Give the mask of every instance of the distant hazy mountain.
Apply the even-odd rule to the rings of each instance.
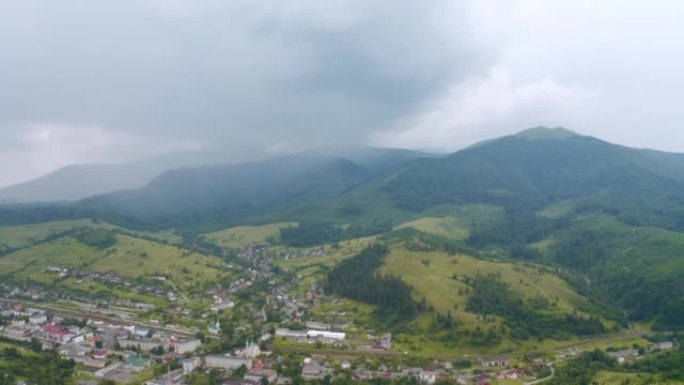
[[[121,190],[127,190],[143,186],[160,174],[171,169],[183,167],[196,167],[206,165],[226,164],[238,160],[230,154],[218,152],[184,152],[169,154],[141,161],[121,164],[87,164],[67,166],[44,176],[27,182],[0,188],[0,204],[35,203],[66,201],[74,201],[101,194]]]
[[[536,262],[573,272],[568,278],[575,287],[616,308],[608,309],[617,321],[652,321],[660,327],[684,328],[684,155],[625,147],[565,130],[539,127],[481,143],[443,157],[410,151],[367,148],[319,151],[242,164],[176,169],[162,174],[143,187],[95,196],[72,204],[35,206],[0,207],[0,224],[30,223],[65,218],[91,217],[135,229],[175,228],[193,233],[250,222],[298,221],[301,226],[289,230],[288,239],[307,244],[320,244],[384,233],[393,237],[413,237],[412,232],[390,231],[393,225],[425,217],[451,217],[467,229],[467,238],[457,242],[421,237],[411,240],[416,248],[444,247],[450,250],[469,250],[495,257]]]
[[[80,203],[79,207],[131,218],[165,227],[171,226],[180,227],[218,223],[235,223],[241,218],[258,214],[278,211],[337,197],[357,186],[372,179],[399,169],[415,159],[434,155],[405,150],[366,148],[352,148],[352,149],[310,152],[243,164],[176,169],[164,173],[144,187],[92,197]]]

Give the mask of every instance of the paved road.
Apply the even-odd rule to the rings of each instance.
[[[325,355],[343,357],[368,356],[393,357],[404,356],[404,353],[396,351],[358,350],[348,349],[350,350],[318,349],[306,346],[288,346],[270,345],[272,350],[278,352],[312,354]],[[525,355],[531,355],[547,353],[556,353],[583,346],[603,342],[617,341],[623,339],[631,338],[638,336],[646,335],[648,333],[633,331],[629,331],[585,340],[578,342],[558,346],[554,348],[508,354],[505,356],[514,357],[521,357]],[[488,357],[494,354],[482,355],[472,354],[470,355],[436,355],[431,357],[436,359],[453,360],[478,360],[483,357]]]

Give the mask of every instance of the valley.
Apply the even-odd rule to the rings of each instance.
[[[137,384],[160,377],[164,369],[185,371],[185,362],[196,362],[185,375],[211,375],[211,368],[222,369],[221,380],[244,380],[245,371],[274,370],[288,381],[391,379],[397,381],[520,384],[536,381],[557,384],[578,361],[594,362],[603,369],[585,373],[589,378],[638,384],[653,380],[647,363],[656,357],[678,356],[684,318],[684,262],[681,252],[684,243],[682,179],[659,157],[564,131],[536,129],[477,145],[445,157],[375,150],[375,161],[292,156],[282,161],[183,170],[165,175],[140,189],[93,197],[65,206],[0,207],[0,295],[3,307],[2,336],[8,343],[37,344],[63,352],[87,378],[85,364],[116,366],[107,380]],[[65,335],[93,333],[104,341],[83,356],[72,352],[88,350],[84,342],[48,336],[54,328]],[[127,358],[138,357],[148,363],[138,372]],[[92,356],[104,348],[112,355],[102,360]],[[178,353],[176,340],[194,348]]]

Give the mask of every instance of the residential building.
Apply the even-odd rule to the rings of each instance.
[[[209,355],[205,357],[205,363],[207,367],[212,368],[216,368],[229,370],[233,370],[243,366],[243,365],[249,369],[252,365],[252,360],[248,358],[239,358],[221,355]]]
[[[258,383],[264,378],[266,378],[269,384],[273,384],[277,379],[278,374],[275,370],[267,369],[252,369],[245,374],[244,379],[254,381]]]
[[[179,341],[172,345],[175,353],[180,355],[193,352],[197,350],[202,344],[201,340],[197,339],[192,340]]]

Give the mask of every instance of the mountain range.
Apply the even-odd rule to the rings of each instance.
[[[157,176],[166,171],[183,167],[199,167],[203,166],[235,163],[239,159],[253,159],[266,156],[263,154],[252,154],[250,158],[244,154],[235,154],[218,151],[191,151],[172,153],[138,161],[113,164],[82,164],[68,165],[46,175],[21,183],[0,188],[0,204],[15,204],[61,202],[71,202],[106,193],[137,188],[144,186]]]
[[[70,204],[3,207],[0,211],[0,223],[7,225],[70,218],[90,217],[138,230],[174,229],[196,234],[242,224],[261,224],[290,221],[300,224],[283,232],[283,240],[297,246],[338,242],[345,239],[384,234],[425,243],[420,233],[402,232],[392,226],[426,217],[452,218],[463,225],[466,236],[458,241],[443,239],[437,243],[450,250],[464,250],[484,258],[535,262],[558,270],[578,290],[602,303],[615,305],[615,318],[630,321],[652,322],[663,327],[684,326],[684,259],[681,252],[684,246],[684,155],[624,147],[562,129],[537,128],[483,142],[446,156],[411,151],[368,148],[336,153],[306,153],[241,164],[178,169],[165,172],[139,188],[97,195]]]

